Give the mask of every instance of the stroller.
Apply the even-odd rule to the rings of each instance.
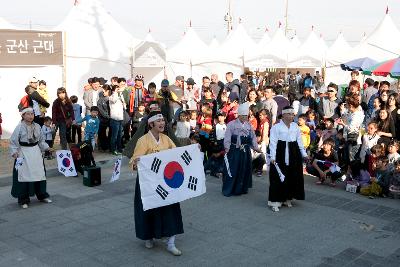
[[[96,166],[96,164],[93,155],[93,148],[90,141],[84,141],[82,142],[72,146],[71,148],[71,152],[76,170],[82,174],[83,174],[83,168],[85,167]]]

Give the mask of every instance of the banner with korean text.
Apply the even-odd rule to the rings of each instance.
[[[160,152],[147,155],[140,157],[138,164],[138,170],[141,195],[144,210],[147,210],[183,201],[187,199],[199,196],[206,192],[205,177],[203,162],[204,155],[200,150],[197,144],[166,150]]]
[[[63,36],[62,32],[37,31],[25,30],[0,30],[0,66],[35,66],[58,65],[63,65]]]

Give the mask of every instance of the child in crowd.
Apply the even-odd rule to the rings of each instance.
[[[399,144],[397,141],[393,140],[389,143],[388,148],[388,156],[387,154],[389,164],[392,165],[397,161],[400,159],[400,156],[398,152],[399,148]]]
[[[39,87],[38,85],[37,91],[42,98],[47,101],[48,101],[48,93],[46,85],[46,82],[44,80],[40,80],[39,83]],[[39,103],[39,107],[41,114],[41,116],[44,117],[46,112],[47,112],[47,108],[44,106],[40,104]]]
[[[376,161],[376,159],[382,156],[385,156],[385,151],[383,146],[379,144],[375,144],[371,149],[371,154],[369,158],[368,165],[367,169],[371,176],[375,176],[375,170],[373,166]]]
[[[206,104],[208,104],[209,107],[212,111],[212,117],[213,121],[216,117],[217,111],[217,101],[213,98],[212,91],[209,87],[204,87],[203,89],[204,97],[201,101],[200,103],[201,107]]]
[[[254,131],[257,130],[258,124],[258,122],[256,116],[256,109],[255,105],[251,105],[253,106],[250,106],[249,111],[249,122],[251,125]]]
[[[190,110],[190,118],[189,122],[190,126],[190,129],[192,133],[196,131],[197,127],[197,110]]]
[[[90,141],[93,148],[94,149],[95,148],[96,140],[99,128],[100,121],[99,120],[97,116],[98,116],[98,107],[96,106],[92,106],[90,110],[90,115],[87,115],[83,118],[79,120],[74,120],[74,124],[78,123],[82,123],[84,120],[86,123],[84,138],[85,141]]]
[[[255,134],[257,141],[259,150],[263,151],[263,153],[255,152],[257,151],[252,150],[252,163],[253,171],[255,171],[257,177],[261,177],[263,172],[263,168],[266,163],[266,161],[264,151],[266,147],[266,146],[263,145],[262,138],[262,134],[258,129],[257,131],[256,129]]]
[[[311,166],[307,166],[307,172],[318,177],[316,184],[319,185],[323,184],[325,180],[330,179],[330,186],[336,186],[336,180],[341,177],[341,172],[334,167],[338,165],[338,158],[336,153],[334,150],[335,143],[333,139],[329,138],[323,142],[322,149],[315,156]]]
[[[224,138],[227,126],[225,125],[226,114],[220,110],[217,114],[217,122],[210,134],[210,145],[211,143],[210,152],[210,156],[207,161],[204,167],[206,172],[210,170],[210,175],[220,178],[222,178],[223,166],[224,163],[223,158],[225,153],[224,144]]]
[[[139,102],[138,105],[138,109],[134,112],[134,116],[132,118],[132,125],[131,132],[132,130],[132,135],[134,135],[141,121],[145,116],[146,115],[145,108],[145,102]]]
[[[190,127],[190,123],[188,120],[188,116],[186,111],[181,111],[179,115],[179,121],[177,121],[176,125],[176,129],[175,134],[180,144],[184,146],[190,144],[190,139],[189,139],[191,131]]]
[[[206,155],[206,157],[208,157],[207,153],[209,150],[210,146],[209,139],[209,135],[212,130],[212,110],[207,103],[206,103],[202,105],[201,110],[202,114],[200,118],[199,116],[198,122],[199,128],[200,143],[202,150]]]
[[[82,115],[81,117],[82,111],[82,107],[81,105],[76,102],[78,102],[78,98],[76,95],[72,95],[70,98],[70,99],[72,103],[75,119],[77,121],[83,120],[82,119]],[[82,123],[77,123],[73,125],[72,126],[72,137],[71,139],[74,144],[75,142],[75,137],[77,134],[77,142],[80,143],[81,143],[82,139],[82,127],[81,129]]]
[[[303,145],[306,150],[309,147],[310,143],[310,129],[308,125],[307,124],[307,118],[306,114],[300,114],[298,118],[298,125],[300,129]]]
[[[310,129],[310,143],[314,143],[317,142],[317,135],[316,131],[317,127],[317,122],[316,113],[312,110],[310,110],[306,112],[307,117],[306,124]]]
[[[44,124],[41,129],[41,131],[44,137],[45,142],[47,143],[50,148],[53,148],[54,140],[55,128],[53,124],[52,126],[52,119],[48,116],[44,118]],[[54,157],[51,152],[52,151],[47,150],[45,153],[45,156],[47,160],[55,159],[54,158]]]
[[[150,82],[148,86],[148,95],[147,93],[144,97],[144,105],[147,107],[151,102],[156,100],[156,84],[154,82]]]
[[[331,118],[327,118],[324,122],[325,129],[323,130],[317,130],[317,134],[319,138],[317,151],[319,151],[322,147],[324,141],[330,138],[335,138],[337,131],[334,127],[334,120]]]
[[[357,191],[359,192],[361,188],[368,187],[371,179],[371,177],[368,171],[363,168],[363,164],[361,164],[361,162],[357,160],[351,162],[348,169],[348,173],[346,183],[348,184],[352,184],[357,186]]]
[[[377,196],[381,196],[385,197],[388,196],[391,178],[392,175],[391,170],[388,169],[388,158],[384,156],[379,156],[376,160],[373,166],[375,170],[376,176],[371,178],[371,182],[369,186],[360,189],[360,194],[371,197]]]
[[[360,157],[361,161],[364,165],[367,170],[372,170],[372,162],[371,151],[372,147],[376,145],[377,144],[380,137],[377,133],[377,123],[375,122],[369,122],[367,128],[367,133],[363,135],[362,140],[362,144],[360,152]]]

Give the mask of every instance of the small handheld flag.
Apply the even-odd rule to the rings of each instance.
[[[111,176],[110,182],[113,182],[119,180],[120,176],[121,166],[122,159],[120,158],[118,158],[115,163],[114,165],[112,177]]]
[[[58,150],[57,152],[56,150],[58,169],[58,171],[64,175],[64,176],[69,177],[73,176],[77,176],[77,174],[72,157],[71,152],[70,150]]]

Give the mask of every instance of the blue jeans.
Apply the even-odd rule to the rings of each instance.
[[[110,124],[112,136],[111,134],[111,147],[110,145],[111,152],[118,151],[119,151],[123,148],[121,146],[122,128],[122,121],[114,120],[115,119],[110,119]]]

